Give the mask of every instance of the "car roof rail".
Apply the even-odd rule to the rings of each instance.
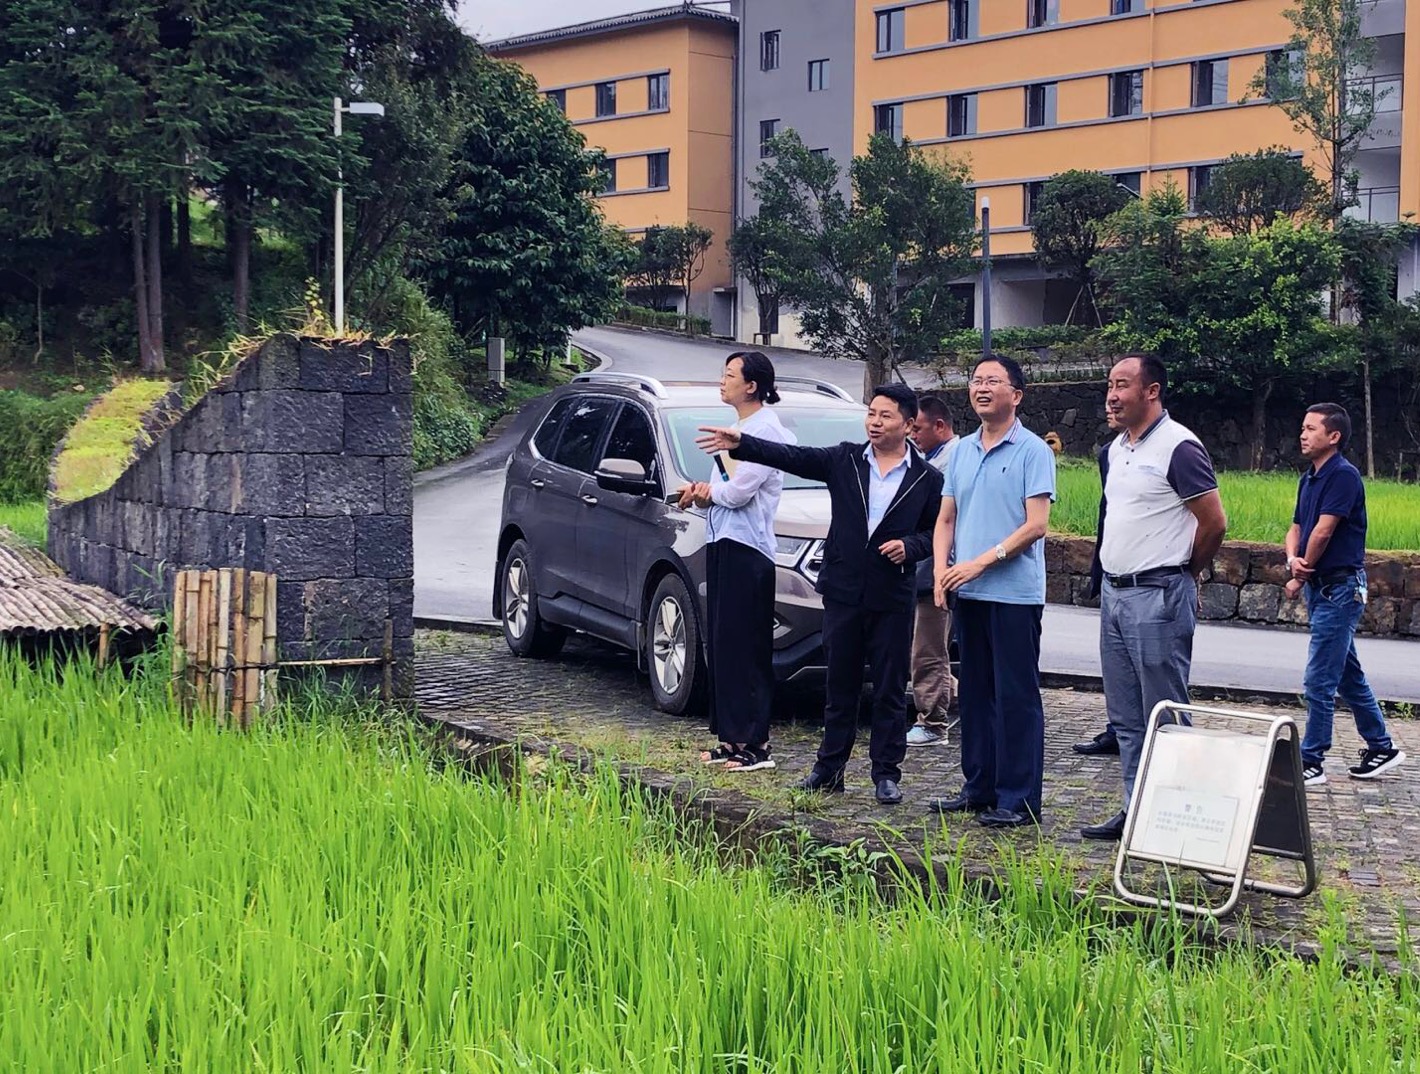
[[[776,384],[799,386],[807,386],[818,392],[849,402],[858,402],[846,390],[833,383],[809,377],[783,376],[775,376]]]
[[[662,399],[667,398],[667,392],[663,384],[657,379],[642,375],[617,371],[592,371],[578,374],[573,378],[572,383],[594,383],[598,381],[610,381],[635,385],[650,394]]]

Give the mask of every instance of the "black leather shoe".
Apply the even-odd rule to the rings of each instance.
[[[816,769],[799,782],[797,789],[804,791],[822,793],[843,793],[845,788],[842,770],[831,775]]]
[[[1127,815],[1125,811],[1120,811],[1108,820],[1102,823],[1081,828],[1081,836],[1086,839],[1105,841],[1117,841],[1121,839],[1126,825]]]
[[[1036,823],[1030,813],[997,808],[982,813],[978,818],[978,823],[985,827],[992,828],[1005,828],[1020,827]]]
[[[953,797],[947,798],[934,798],[928,801],[928,810],[938,813],[954,813],[958,812],[983,813],[993,808],[989,803],[975,801],[971,799],[963,792]]]
[[[1118,755],[1120,751],[1118,739],[1111,731],[1105,730],[1095,736],[1091,739],[1073,744],[1072,749],[1075,753],[1088,756],[1101,755]]]
[[[894,805],[902,802],[903,796],[897,782],[891,779],[884,779],[876,782],[875,797],[878,803],[885,805]]]

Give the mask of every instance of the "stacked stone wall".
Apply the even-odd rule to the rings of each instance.
[[[396,695],[408,698],[413,688],[412,367],[408,345],[330,341],[282,335],[269,340],[143,452],[109,491],[50,511],[50,555],[73,576],[162,611],[170,603],[173,572],[186,568],[237,567],[274,573],[278,580],[278,634],[282,660],[378,656],[388,620],[393,621]],[[375,687],[381,672],[358,672],[364,686]]]
[[[1304,627],[1308,621],[1304,600],[1287,601],[1283,592],[1287,577],[1284,551],[1278,546],[1247,542],[1227,542],[1215,557],[1212,578],[1201,586],[1201,619],[1251,625]],[[1420,555],[1374,554],[1366,556],[1369,596],[1359,629],[1362,633],[1400,638],[1420,638]],[[1047,602],[1097,607],[1099,601],[1088,596],[1095,539],[1052,535],[1046,538]]]

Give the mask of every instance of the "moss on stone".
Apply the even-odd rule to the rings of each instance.
[[[152,435],[146,419],[172,389],[172,383],[165,380],[127,379],[116,382],[112,389],[97,399],[69,432],[55,462],[53,472],[53,497],[61,503],[72,503],[108,490],[122,474],[135,454],[152,443]]]

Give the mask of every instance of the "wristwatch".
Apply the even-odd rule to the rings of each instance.
[[[1006,560],[1007,556],[1007,552],[1004,545],[998,543],[995,547],[995,557],[998,562]]]

